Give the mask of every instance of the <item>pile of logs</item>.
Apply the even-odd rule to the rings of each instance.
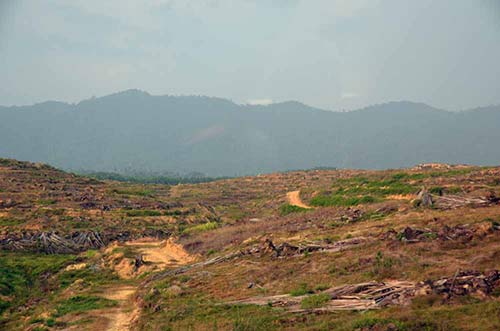
[[[262,245],[256,245],[245,250],[241,250],[243,255],[256,255],[261,256],[270,255],[273,257],[290,257],[302,255],[306,253],[320,252],[337,252],[357,246],[366,243],[367,239],[363,237],[359,237],[336,242],[331,244],[307,244],[293,245],[286,242],[276,245],[270,239],[266,239]]]
[[[463,195],[442,195],[442,192],[438,195],[434,195],[429,192],[425,187],[417,195],[416,205],[419,205],[425,207],[431,207],[444,210],[449,209],[453,209],[465,206],[476,207],[485,207],[493,204],[497,204],[500,202],[500,198],[496,196],[494,192],[491,192],[485,196],[481,197],[470,197]]]
[[[100,234],[90,231],[83,233],[76,233],[71,236],[65,237],[61,237],[58,233],[54,232],[24,233],[20,236],[8,236],[5,238],[0,239],[0,248],[4,250],[33,252],[51,254],[63,254],[76,253],[87,249],[104,247],[104,243],[100,238]]]
[[[19,234],[10,234],[0,237],[0,250],[32,252],[50,254],[65,254],[76,253],[92,249],[99,249],[114,241],[124,242],[142,237],[154,237],[162,239],[170,237],[171,233],[167,231],[159,230],[148,230],[143,233],[137,234],[132,234],[128,231],[122,232],[110,232],[102,233],[94,231],[76,232],[63,236],[57,232],[26,232]]]
[[[428,293],[433,292],[433,293],[442,295],[446,300],[457,296],[470,295],[475,295],[481,297],[485,297],[491,294],[495,289],[500,287],[500,272],[497,270],[492,270],[485,273],[484,274],[478,271],[458,271],[453,277],[443,278],[434,281],[430,280],[420,283],[417,286],[421,292]]]
[[[457,241],[465,243],[474,239],[474,237],[483,237],[487,234],[500,230],[498,226],[493,223],[482,223],[474,226],[466,225],[460,225],[452,226],[444,225],[440,230],[422,229],[413,228],[408,226],[398,233],[394,230],[390,230],[382,235],[380,239],[387,240],[399,240],[408,243],[414,243],[433,240],[437,239],[441,241]]]
[[[498,201],[494,201],[496,197],[486,197],[478,198],[468,197],[456,195],[448,195],[444,196],[439,196],[435,198],[434,207],[440,209],[451,209],[458,208],[463,206],[482,207],[488,206]]]
[[[301,301],[310,295],[296,296],[286,295],[280,295],[260,297],[254,297],[230,302],[227,304],[244,304],[267,305],[283,308],[291,312],[322,311],[355,310],[364,310],[375,309],[391,305],[397,305],[406,304],[410,298],[414,295],[415,287],[415,283],[403,281],[390,281],[386,282],[371,282],[335,287],[321,292],[321,294],[327,294],[331,299],[326,304],[320,307],[311,309],[303,309],[301,306]]]
[[[98,232],[95,232],[92,231],[88,232],[76,232],[72,234],[72,240],[76,245],[85,249],[100,248],[105,246],[105,240],[103,240]]]
[[[417,283],[401,281],[371,282],[334,287],[321,292],[332,298],[321,307],[309,309],[302,308],[300,302],[311,295],[296,296],[296,297],[286,294],[280,295],[253,297],[229,302],[225,304],[241,304],[270,305],[274,307],[279,307],[292,312],[334,311],[343,310],[367,310],[396,305],[407,305],[413,297],[422,295],[437,294],[442,295],[445,300],[458,296],[473,295],[485,298],[492,294],[495,289],[500,287],[500,272],[496,269],[483,274],[477,271],[468,271],[458,272],[452,277],[444,278]]]

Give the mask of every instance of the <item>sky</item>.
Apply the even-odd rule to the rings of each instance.
[[[500,103],[500,0],[169,0],[0,0],[0,105],[20,105],[52,100],[72,102],[134,88],[158,95],[203,95],[227,98],[239,103],[259,104],[295,100],[320,108],[334,110],[347,110],[384,102],[406,100],[426,103],[443,109],[458,110]]]

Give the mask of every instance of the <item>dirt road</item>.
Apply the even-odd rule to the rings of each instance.
[[[307,209],[310,209],[311,207],[303,203],[300,197],[300,191],[296,190],[298,191],[292,191],[287,193],[287,197],[289,204],[295,206]]]
[[[134,248],[138,253],[142,254],[145,262],[154,264],[160,268],[164,268],[168,266],[175,266],[182,265],[193,262],[195,258],[184,250],[182,246],[175,243],[173,239],[171,239],[160,241],[150,238],[144,238],[138,240],[130,241],[125,244],[126,246]]]
[[[134,295],[137,290],[135,286],[122,286],[110,288],[104,293],[103,297],[113,300],[118,301],[118,307],[105,311],[103,315],[109,322],[106,329],[108,331],[116,331],[129,330],[135,318],[139,317],[140,310],[135,301]]]
[[[131,278],[127,277],[127,285],[118,284],[105,289],[102,296],[108,299],[114,300],[118,303],[116,307],[102,311],[100,314],[107,322],[103,330],[110,331],[125,331],[130,330],[134,322],[140,316],[140,308],[136,299],[136,294],[139,283],[135,278],[141,274],[152,269],[160,270],[168,267],[179,266],[193,262],[195,257],[186,252],[181,245],[175,243],[173,239],[163,240],[162,241],[152,238],[145,238],[124,243],[124,246],[132,248],[138,253],[142,254],[147,267],[143,269],[140,268]],[[130,264],[127,260],[126,264]]]

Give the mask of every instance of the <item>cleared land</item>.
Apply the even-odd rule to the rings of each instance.
[[[500,326],[500,204],[500,168],[488,167],[419,166],[412,169],[378,171],[327,170],[289,172],[231,179],[192,185],[144,185],[95,180],[66,173],[48,166],[0,159],[0,289],[1,329],[12,330],[393,330],[498,330]]]

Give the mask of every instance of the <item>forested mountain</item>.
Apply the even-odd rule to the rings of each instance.
[[[65,169],[122,172],[139,171],[187,173],[197,171],[212,176],[230,176],[282,170],[330,166],[346,168],[391,168],[409,166],[424,162],[466,163],[483,165],[500,164],[500,106],[495,106],[459,112],[449,112],[418,103],[404,102],[391,102],[348,112],[323,111],[297,102],[286,102],[263,106],[238,105],[226,99],[203,97],[153,96],[137,90],[129,90],[107,96],[89,99],[76,104],[52,102],[20,107],[0,107],[0,156],[33,161],[42,161]]]

